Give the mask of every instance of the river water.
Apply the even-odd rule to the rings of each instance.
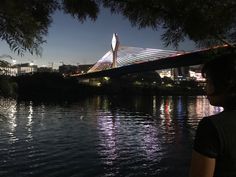
[[[203,116],[207,116],[222,111],[222,108],[210,106],[207,100],[204,96],[192,97],[168,97],[148,96],[122,97],[93,96],[74,101],[43,101],[39,102],[31,101],[18,101],[6,99],[0,99],[0,176],[5,177],[120,177],[141,177],[146,176],[171,177],[173,176],[184,177],[188,175],[191,153],[193,139],[197,125]]]

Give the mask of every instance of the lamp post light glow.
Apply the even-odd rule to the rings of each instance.
[[[117,53],[119,45],[119,41],[117,33],[113,33],[112,42],[111,40],[111,45],[113,56],[112,68],[116,68],[117,66]]]
[[[14,65],[16,64],[16,60],[14,59],[12,59],[13,66]]]
[[[34,65],[34,62],[32,60],[29,65],[32,66]]]

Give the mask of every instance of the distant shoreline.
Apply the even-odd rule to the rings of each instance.
[[[176,85],[172,84],[172,86],[160,84],[145,83],[137,85],[134,84],[128,80],[115,80],[109,83],[105,83],[98,85],[92,85],[80,83],[76,79],[72,78],[65,78],[57,73],[40,73],[40,74],[17,76],[19,77],[13,77],[1,76],[0,85],[0,96],[18,98],[39,99],[46,98],[63,98],[67,99],[75,98],[83,96],[98,95],[146,95],[169,96],[185,96],[205,95],[202,87],[197,86],[197,84],[193,82],[186,82],[181,85]]]

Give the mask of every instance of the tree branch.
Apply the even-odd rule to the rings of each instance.
[[[222,42],[230,47],[231,47],[235,48],[236,46],[232,44],[226,40],[220,37],[220,36],[216,34],[212,36],[216,37],[215,38]]]

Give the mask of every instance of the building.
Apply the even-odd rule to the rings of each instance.
[[[75,65],[68,65],[62,64],[64,65],[59,66],[59,73],[60,73],[64,75],[78,74],[79,72],[79,67]]]
[[[17,72],[17,68],[16,68],[12,66],[11,65],[9,62],[2,60],[0,60],[0,75],[3,75],[16,76]]]
[[[89,64],[85,65],[68,65],[62,64],[64,65],[59,66],[59,73],[66,75],[79,74],[83,73],[87,73],[88,71],[93,65]]]
[[[197,81],[205,81],[205,78],[202,77],[202,71],[201,73],[202,65],[198,65],[196,66],[191,66],[189,71],[190,75],[190,78]]]
[[[17,68],[13,67],[0,67],[0,75],[1,75],[16,76],[17,74]]]
[[[42,72],[40,73],[45,72],[54,72],[53,68],[51,67],[38,67],[37,72]]]
[[[164,70],[157,70],[157,71],[159,74],[161,78],[167,77],[173,79],[172,70],[173,69],[166,69]]]
[[[79,73],[83,73],[81,74],[86,73],[94,66],[92,64],[86,64],[82,65],[78,65],[78,69]]]
[[[38,66],[30,63],[24,63],[22,64],[18,64],[11,66],[17,68],[17,75],[20,75],[31,74],[35,72],[37,72],[38,67],[36,67]]]
[[[173,74],[172,72],[173,78],[174,80],[179,81],[183,81],[190,80],[190,78],[189,67],[180,67],[178,68],[172,68]]]

